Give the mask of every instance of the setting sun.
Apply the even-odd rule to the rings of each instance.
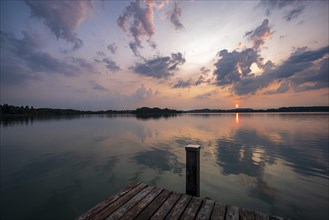
[[[239,108],[239,105],[237,104],[234,105],[236,106],[234,107]]]

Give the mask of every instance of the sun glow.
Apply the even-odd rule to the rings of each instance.
[[[235,108],[239,108],[239,105],[237,104],[235,104]]]

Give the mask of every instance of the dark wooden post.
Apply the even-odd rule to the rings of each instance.
[[[201,146],[199,145],[188,145],[185,147],[186,153],[186,194],[192,195],[195,196],[200,196],[200,150]]]

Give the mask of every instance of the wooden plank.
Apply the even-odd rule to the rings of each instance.
[[[149,204],[162,192],[162,189],[160,188],[155,188],[154,190],[147,195],[136,205],[128,212],[123,216],[119,219],[122,220],[129,220],[133,219]]]
[[[154,214],[151,218],[151,220],[164,219],[165,217],[174,206],[178,200],[181,196],[182,195],[181,193],[173,192],[168,198],[162,205]]]
[[[240,211],[240,220],[255,220],[255,212],[250,210],[244,209],[241,208]]]
[[[138,220],[142,220],[149,219],[157,210],[164,202],[170,195],[173,192],[171,192],[167,190],[163,190],[153,201],[153,202],[148,205],[135,219]]]
[[[231,220],[239,220],[239,208],[235,206],[229,205],[227,207],[226,214],[226,218],[224,219]]]
[[[255,215],[255,219],[258,220],[269,220],[269,216],[267,214],[256,212]]]
[[[106,207],[102,210],[96,215],[89,219],[97,220],[104,219],[108,216],[114,212],[124,204],[128,201],[134,196],[142,190],[147,187],[147,185],[142,183],[140,184],[131,190],[126,194],[118,199],[113,203]]]
[[[211,200],[207,199],[205,199],[204,201],[203,199],[202,205],[195,219],[198,220],[206,220],[210,219],[211,214],[215,204],[215,202]]]
[[[141,183],[132,183],[128,185],[128,186],[121,190],[121,192],[108,198],[102,202],[98,204],[94,207],[89,210],[80,216],[75,219],[77,220],[84,220],[89,219],[93,216],[95,215],[109,205],[121,197],[126,194]]]
[[[192,197],[192,199],[191,201],[186,208],[183,214],[182,215],[181,219],[186,220],[194,219],[202,203],[202,199],[201,199],[197,197]]]
[[[273,220],[284,220],[284,218],[277,216],[270,216],[270,218],[268,219]]]
[[[214,220],[223,220],[225,219],[226,209],[226,205],[223,204],[218,202],[215,202],[215,203],[211,216],[211,218],[209,219]]]
[[[145,188],[132,198],[109,216],[105,219],[108,220],[115,220],[120,218],[125,214],[140,201],[156,187],[153,186],[149,186]]]
[[[175,220],[179,219],[182,214],[184,211],[186,207],[192,198],[192,196],[184,194],[183,194],[177,202],[176,204],[166,217],[165,219],[168,220]]]

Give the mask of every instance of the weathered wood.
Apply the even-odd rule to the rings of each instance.
[[[202,200],[200,198],[196,197],[192,197],[192,199],[186,208],[181,218],[181,219],[186,220],[194,219],[202,203]]]
[[[182,195],[181,193],[173,192],[168,198],[162,205],[154,214],[151,218],[151,220],[164,219],[165,217],[174,206],[178,200],[181,196]]]
[[[226,212],[226,216],[225,219],[230,220],[239,220],[239,208],[235,206],[228,205],[227,208]]]
[[[173,192],[171,192],[167,190],[163,190],[153,201],[153,202],[146,207],[135,219],[138,220],[142,220],[149,219],[157,210],[164,202],[170,195]]]
[[[211,216],[211,218],[209,219],[214,220],[223,220],[225,219],[226,209],[226,205],[223,204],[218,202],[215,202],[215,203]]]
[[[166,217],[165,219],[168,220],[174,220],[179,219],[182,214],[184,211],[186,207],[190,201],[192,197],[192,196],[184,194],[180,198],[177,202],[176,204]]]
[[[127,193],[141,183],[132,183],[126,187],[119,193],[108,198],[102,202],[96,205],[96,206],[89,210],[85,213],[77,218],[75,219],[78,220],[84,220],[89,219],[105,208],[105,207],[109,205]]]
[[[269,220],[269,216],[267,214],[256,212],[255,215],[255,219],[258,220]]]
[[[199,145],[188,145],[185,147],[186,153],[186,194],[188,194],[194,196],[200,196],[200,150],[201,146]]]
[[[109,216],[105,219],[108,220],[115,220],[120,218],[125,214],[134,206],[140,201],[156,187],[151,186],[149,186],[145,188],[133,197],[127,202],[114,212]]]
[[[284,218],[276,216],[270,216],[269,219],[272,220],[284,220]]]
[[[240,220],[255,220],[255,212],[253,211],[241,208],[240,211]]]
[[[138,193],[142,190],[147,187],[147,185],[142,183],[143,184],[140,184],[131,190],[126,194],[118,199],[114,202],[102,210],[96,215],[90,218],[90,219],[97,220],[105,219],[106,217],[110,215],[127,202]]]
[[[154,190],[147,195],[136,205],[123,216],[119,219],[122,220],[129,220],[133,219],[148,205],[162,192],[162,189],[160,188],[155,188]]]
[[[195,219],[198,220],[206,220],[210,219],[211,214],[213,210],[215,203],[215,202],[211,200],[206,199],[204,200],[203,201],[201,207]]]
[[[199,220],[203,219],[230,220],[284,220],[284,218],[273,216],[269,216],[265,214],[256,212],[250,210],[239,208],[235,206],[227,205],[207,199],[203,199],[193,196],[170,191],[140,183],[130,185],[118,194],[108,198],[104,201],[77,218],[77,220],[104,220],[121,219],[125,220],[134,219],[150,219],[154,220],[161,219],[168,219],[172,220],[179,219],[195,219]]]

